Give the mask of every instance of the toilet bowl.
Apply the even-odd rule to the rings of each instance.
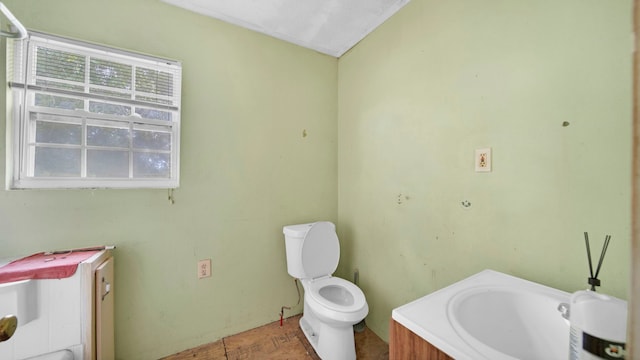
[[[306,224],[284,226],[283,231],[285,236],[288,273],[301,281],[305,291],[303,315],[300,321],[301,329],[321,359],[342,360],[351,360],[356,359],[353,326],[363,320],[368,313],[368,305],[361,289],[354,284],[344,279],[331,276],[337,267],[340,253],[339,241],[335,232],[335,225],[330,222],[318,222]]]
[[[352,325],[361,321],[368,314],[368,308],[364,294],[359,287],[349,281],[336,277],[328,277],[315,281],[302,281],[305,292],[309,304],[317,316],[328,322],[348,322]]]

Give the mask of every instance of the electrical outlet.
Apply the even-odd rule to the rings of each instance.
[[[491,148],[485,148],[481,149],[475,149],[475,172],[491,172]]]
[[[211,259],[206,259],[198,261],[198,279],[206,278],[207,277],[211,277]]]

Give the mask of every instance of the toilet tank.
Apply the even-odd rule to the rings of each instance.
[[[313,224],[312,222],[307,224],[291,225],[283,227],[283,231],[285,239],[287,266],[288,273],[295,278],[302,279],[307,278],[302,265],[302,258],[301,254],[303,241],[307,233]]]

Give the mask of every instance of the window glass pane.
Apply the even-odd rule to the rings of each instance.
[[[36,121],[36,142],[40,143],[61,144],[66,144],[81,145],[82,129],[80,125],[45,121]]]
[[[87,150],[87,176],[92,177],[102,177],[125,178],[129,177],[129,159],[127,151],[115,151],[93,150]]]
[[[173,96],[173,76],[171,73],[154,70],[142,67],[136,67],[136,91],[168,96]]]
[[[170,106],[174,105],[173,99],[172,98],[168,98],[154,97],[148,96],[136,95],[135,99],[138,100],[152,103],[166,105]]]
[[[90,84],[122,89],[131,89],[132,75],[132,67],[133,66],[117,62],[93,58],[90,59]]]
[[[51,49],[46,47],[38,46],[36,53],[36,76],[41,77],[45,77],[70,81],[79,82],[84,82],[85,74],[85,56],[60,50]]]
[[[87,144],[90,146],[121,147],[129,148],[129,129],[127,128],[104,127],[94,126],[87,126]]]
[[[143,118],[150,119],[167,121],[171,121],[172,119],[172,113],[168,111],[163,111],[145,108],[138,108],[140,107],[136,108],[135,113],[140,115]]]
[[[171,170],[170,155],[171,154],[149,153],[135,152],[133,160],[133,173],[134,177],[146,177],[169,178]]]
[[[133,135],[133,144],[134,148],[139,149],[162,150],[171,150],[171,134],[166,132],[134,130]]]
[[[27,43],[16,42],[13,60],[23,76],[16,78],[15,92],[25,96],[14,96],[13,108],[23,107],[14,123],[16,149],[13,153],[17,171],[13,175],[11,187],[23,188],[78,187],[175,187],[178,183],[180,127],[181,63],[91,44],[76,40],[70,42],[66,39],[34,31]]]
[[[103,95],[113,97],[127,99],[131,99],[131,93],[129,92],[115,91],[102,89],[100,88],[95,88],[91,87],[88,91],[92,94]]]
[[[119,105],[108,103],[93,101],[89,101],[89,111],[93,113],[108,114],[112,115],[127,116],[131,115],[131,106]]]
[[[56,88],[60,89],[67,90],[82,92],[84,91],[84,85],[77,85],[65,83],[57,81],[54,81],[38,79],[36,81],[36,85],[51,88]]]
[[[35,150],[35,164],[34,175],[37,177],[76,177],[80,176],[80,149],[49,148],[45,147],[37,147]]]
[[[41,106],[60,109],[75,110],[80,110],[84,108],[84,100],[80,99],[64,97],[38,93],[35,93],[35,106]]]

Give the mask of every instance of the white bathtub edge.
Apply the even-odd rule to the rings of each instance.
[[[529,290],[543,290],[568,295],[568,293],[540,284],[492,270],[486,269],[453,284],[398,307],[392,310],[392,319],[399,323],[450,356],[458,360],[498,360],[488,358],[469,345],[458,334],[451,324],[448,313],[449,302],[458,294],[473,288],[491,286],[519,286]]]

